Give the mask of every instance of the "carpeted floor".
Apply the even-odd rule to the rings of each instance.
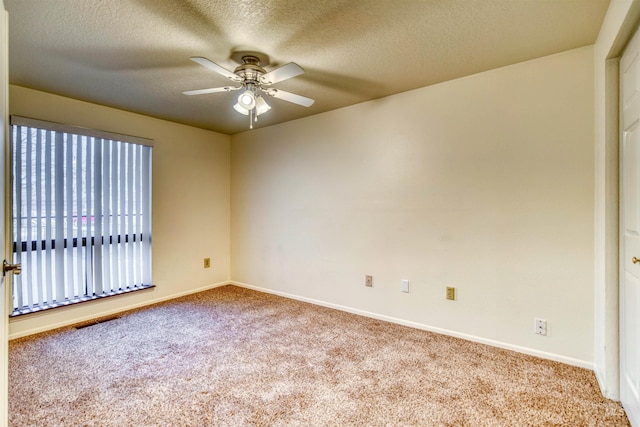
[[[10,342],[9,426],[163,426],[619,426],[629,425],[621,405],[603,398],[591,371],[504,350],[235,287],[226,286],[125,314],[117,319],[78,329],[68,328]]]

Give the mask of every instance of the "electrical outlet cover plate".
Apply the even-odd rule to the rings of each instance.
[[[373,287],[373,277],[370,275],[366,275],[365,278],[365,286],[369,287]]]
[[[455,300],[455,287],[447,287],[446,290],[446,299],[451,300]]]
[[[204,268],[210,268],[211,265],[210,258],[204,258]]]
[[[545,319],[536,318],[534,321],[535,327],[534,325],[534,330],[535,334],[546,336],[547,334],[547,323]]]

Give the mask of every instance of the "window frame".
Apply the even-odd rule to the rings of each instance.
[[[151,223],[152,215],[152,149],[155,143],[151,139],[70,125],[12,115],[10,119],[11,151],[9,158],[10,164],[9,183],[11,190],[10,204],[11,219],[10,236],[14,261],[17,253],[25,253],[44,249],[52,251],[56,248],[56,241],[61,242],[65,248],[91,247],[91,251],[95,250],[97,244],[102,247],[121,244],[138,243],[143,244],[146,238],[148,256],[146,268],[148,269],[148,284],[142,279],[140,284],[125,285],[121,284],[117,289],[105,289],[100,293],[78,295],[59,301],[48,301],[17,307],[15,300],[15,295],[12,295],[12,310],[10,317],[28,314],[126,293],[153,288],[151,273],[152,259],[152,227]],[[145,198],[145,209],[139,213],[128,212],[123,216],[132,215],[145,215],[148,232],[143,236],[142,228],[128,233],[122,229],[116,230],[117,234],[107,234],[106,222],[102,230],[94,230],[93,235],[81,236],[68,236],[65,231],[64,237],[56,236],[48,242],[44,239],[38,239],[35,235],[30,241],[23,241],[15,236],[13,200],[14,188],[14,155],[13,151],[16,146],[14,139],[14,130],[16,126],[55,132],[79,137],[87,137],[92,139],[86,144],[93,144],[93,148],[108,141],[115,143],[133,144],[149,147],[148,159],[142,161],[148,165],[148,177],[141,172],[140,177],[143,181],[141,185],[149,194],[137,196]],[[88,211],[90,202],[95,196],[96,187],[92,187],[91,196],[84,196]],[[44,291],[44,284],[38,284],[40,293]],[[16,284],[12,288],[12,293],[16,292]],[[104,267],[101,262],[100,267],[101,272]],[[41,218],[39,211],[36,218]],[[94,273],[93,264],[90,271]],[[116,214],[122,216],[122,211]],[[106,215],[104,210],[101,215]],[[21,250],[18,252],[18,244]],[[73,272],[63,274],[75,274]]]

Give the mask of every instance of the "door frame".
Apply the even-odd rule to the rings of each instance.
[[[2,108],[1,128],[3,132],[4,147],[1,148],[0,159],[4,164],[4,187],[3,191],[4,207],[4,224],[0,224],[4,229],[4,247],[2,251],[2,260],[10,250],[11,223],[9,219],[11,214],[10,168],[8,163],[10,151],[9,128],[9,95],[8,60],[9,56],[8,31],[9,18],[3,0],[0,0],[0,17],[4,24],[0,37],[1,48],[0,69],[0,84],[4,87],[0,89]],[[0,312],[2,333],[0,333],[0,368],[2,372],[0,376],[0,426],[4,427],[8,425],[8,354],[9,318],[11,295],[11,275],[7,275],[2,282],[0,277],[0,287],[3,293],[0,297]]]
[[[619,332],[620,313],[619,306],[621,261],[620,256],[620,189],[619,174],[620,170],[619,87],[619,60],[640,22],[640,0],[624,0],[610,3],[594,48],[594,85],[595,91],[594,104],[594,145],[595,153],[594,172],[595,176],[594,233],[594,369],[602,394],[608,399],[619,400],[620,384]]]

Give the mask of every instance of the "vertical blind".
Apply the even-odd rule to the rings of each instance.
[[[151,166],[152,140],[109,133],[20,117],[12,116],[12,207],[13,261],[22,264],[22,274],[13,278],[13,315],[17,315],[151,287]]]

